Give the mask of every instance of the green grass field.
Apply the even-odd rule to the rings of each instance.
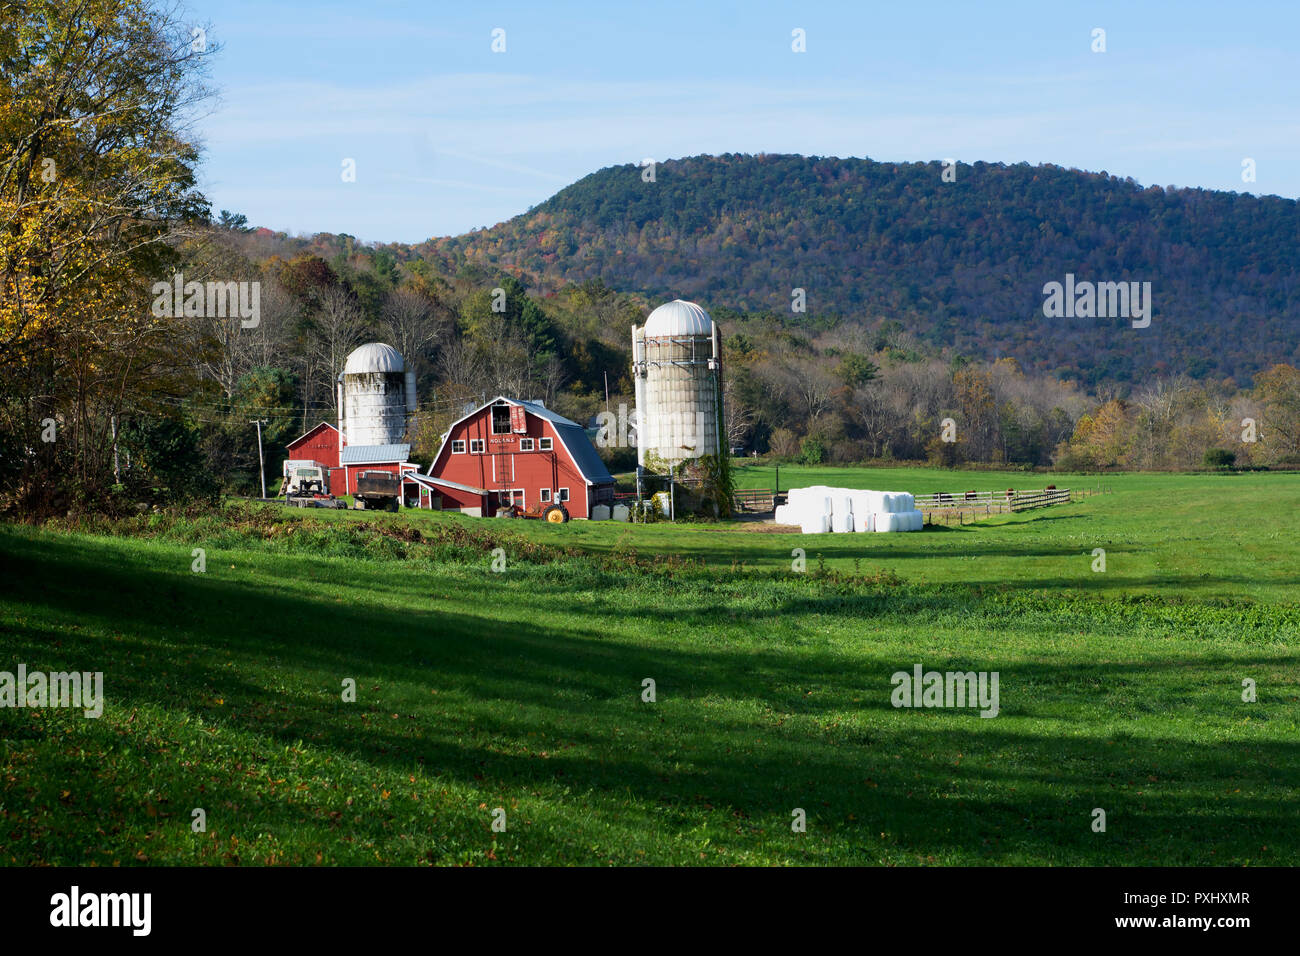
[[[430,513],[365,513],[233,508],[220,517],[138,519],[109,533],[0,526],[0,669],[103,671],[105,716],[93,721],[67,710],[0,709],[0,859],[7,863],[642,864],[1300,864],[1299,537],[1289,524],[1300,509],[1300,477],[1254,474],[1108,476],[1113,493],[1058,507],[906,535],[788,536],[745,525],[504,522]],[[815,483],[925,492],[1072,484],[1070,476],[782,467],[781,486]],[[890,674],[924,668],[1000,673],[1000,715],[984,720],[975,709],[894,709]],[[772,486],[771,471],[743,468],[742,486]],[[806,550],[807,572],[791,571],[792,548]],[[191,832],[192,809],[206,811],[207,832]],[[206,572],[192,572],[193,548],[206,549]],[[1106,810],[1107,832],[1093,832],[1093,808]],[[807,832],[791,832],[794,809],[806,811]],[[1106,572],[1093,572],[1093,548],[1106,549]],[[1242,702],[1244,679],[1256,681],[1258,701]],[[340,699],[346,678],[356,680],[357,702]],[[657,701],[642,701],[643,679],[655,680]],[[493,809],[505,809],[506,831],[492,831]],[[494,573],[492,548],[503,548],[506,569]]]

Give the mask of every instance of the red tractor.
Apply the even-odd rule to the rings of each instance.
[[[569,512],[562,505],[553,503],[536,504],[528,509],[512,504],[499,506],[496,516],[500,518],[512,518],[539,519],[551,523],[564,523],[570,520]]]

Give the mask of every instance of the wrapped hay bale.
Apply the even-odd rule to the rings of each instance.
[[[902,530],[902,523],[901,516],[896,513],[890,512],[879,512],[874,515],[874,531],[883,533],[892,532],[897,532]]]
[[[801,529],[804,534],[820,534],[829,532],[829,516],[824,514],[812,516],[804,515],[805,520],[801,522]]]

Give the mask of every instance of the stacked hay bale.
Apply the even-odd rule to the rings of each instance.
[[[811,486],[789,490],[786,503],[776,509],[775,520],[778,524],[798,525],[803,533],[888,532],[917,531],[922,529],[924,522],[923,514],[916,509],[914,495],[907,493]]]

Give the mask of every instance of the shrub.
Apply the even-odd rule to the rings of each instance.
[[[1204,454],[1203,462],[1205,467],[1209,468],[1224,469],[1230,468],[1234,465],[1236,458],[1235,453],[1224,449],[1212,448],[1207,450]]]
[[[826,458],[826,449],[820,438],[810,436],[803,440],[799,453],[795,460],[800,464],[809,465],[815,465],[822,464]]]

